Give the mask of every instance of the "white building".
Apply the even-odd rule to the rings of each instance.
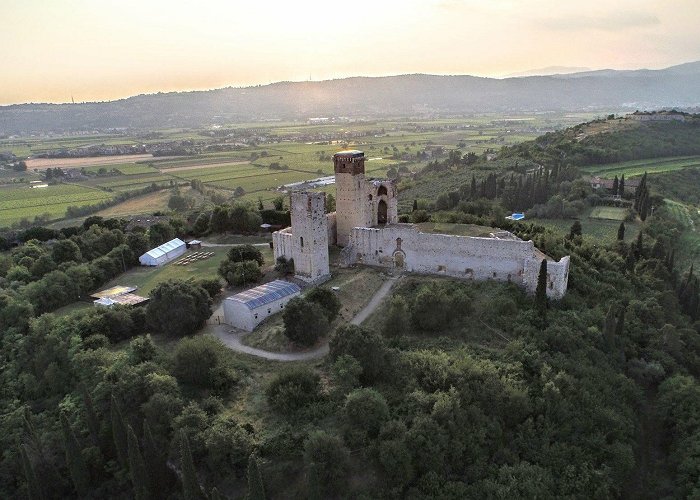
[[[155,248],[150,250],[139,257],[140,264],[144,266],[160,266],[182,255],[186,250],[186,243],[178,238],[176,238]]]
[[[301,291],[300,287],[294,283],[281,280],[275,280],[229,297],[224,300],[223,306],[225,323],[246,331],[251,331],[261,322],[268,317],[282,311],[287,303],[293,298],[299,295]]]

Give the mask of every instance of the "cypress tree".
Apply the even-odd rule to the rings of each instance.
[[[625,314],[626,309],[623,304],[620,308],[617,319],[615,327],[615,335],[618,337],[622,335],[624,330]]]
[[[180,452],[182,479],[183,495],[185,500],[203,500],[203,495],[196,475],[196,471],[191,452],[189,441],[183,430],[180,437]]]
[[[620,179],[620,181],[618,187],[618,193],[617,193],[620,197],[624,197],[625,181],[624,173],[623,173]]]
[[[247,476],[247,485],[248,487],[246,496],[247,500],[265,500],[266,496],[264,486],[257,459],[254,454],[251,454],[248,461]]]
[[[20,445],[19,448],[24,473],[27,486],[27,495],[29,500],[39,500],[43,499],[40,483],[39,483],[34,469],[28,456],[24,445]]]
[[[609,352],[613,351],[615,344],[616,320],[613,306],[610,306],[604,321],[603,328],[603,333]]]
[[[630,272],[633,272],[636,262],[635,254],[634,249],[630,248],[627,254],[625,265],[626,269]]]
[[[651,211],[651,199],[649,194],[646,191],[642,201],[640,215],[641,221],[645,221]]]
[[[415,212],[418,208],[417,199],[414,199],[413,202],[412,211],[414,211]]]
[[[582,229],[581,224],[579,220],[575,220],[570,229],[569,238],[573,239],[577,236],[581,236],[582,234]]]
[[[476,180],[475,175],[472,175],[470,190],[470,199],[473,200],[476,198],[477,194],[477,184]]]
[[[642,257],[643,255],[644,250],[643,239],[643,231],[639,231],[635,246],[635,257],[638,259]]]
[[[63,435],[67,466],[76,491],[79,496],[85,496],[90,483],[87,465],[82,455],[81,448],[70,426],[64,413],[61,413],[60,419]]]
[[[625,231],[625,227],[624,222],[621,222],[617,232],[617,240],[619,241],[623,241],[624,239]]]
[[[86,420],[92,441],[93,441],[94,446],[100,448],[99,429],[99,421],[97,417],[92,399],[86,387],[82,383],[80,388],[85,410]]]
[[[211,491],[209,496],[209,500],[224,500],[225,498],[218,490],[215,486]]]
[[[44,451],[43,444],[36,431],[33,421],[33,416],[30,409],[27,405],[24,410],[23,421],[24,430],[32,443],[33,443],[41,458],[42,462],[46,462],[46,457]]]
[[[134,496],[136,500],[146,500],[151,497],[149,490],[149,481],[144,460],[140,450],[139,444],[135,434],[131,426],[127,426],[128,456],[129,470],[134,492]]]
[[[160,492],[164,497],[166,492],[170,490],[172,479],[172,473],[168,468],[166,462],[166,458],[160,449],[153,436],[149,425],[146,419],[144,419],[142,448],[144,460],[146,464],[146,469],[149,479],[149,484],[152,492]]]
[[[612,194],[615,195],[619,194],[618,193],[619,185],[619,180],[617,176],[617,174],[614,178],[612,190]]]
[[[121,411],[117,401],[113,393],[111,400],[111,415],[112,433],[117,457],[120,464],[125,468],[128,466],[128,450],[127,437],[125,425]]]
[[[538,277],[537,287],[535,292],[534,305],[539,317],[544,321],[546,321],[547,304],[546,288],[547,284],[547,259],[542,259]]]

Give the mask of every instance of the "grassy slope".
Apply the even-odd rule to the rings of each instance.
[[[700,167],[700,156],[683,156],[679,157],[656,158],[598,165],[594,165],[583,167],[582,170],[589,174],[609,178],[619,177],[624,174],[626,178],[643,175],[645,171],[650,174],[667,172],[689,168],[695,168]]]

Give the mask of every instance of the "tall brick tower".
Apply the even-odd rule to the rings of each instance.
[[[350,233],[353,227],[363,227],[369,225],[366,220],[365,207],[365,157],[362,151],[350,150],[336,153],[333,157],[335,175],[336,197],[337,246],[347,246]]]
[[[301,279],[312,282],[323,279],[329,275],[328,226],[325,210],[326,202],[326,193],[310,192],[292,192],[291,197],[291,221],[293,230],[292,237],[291,253],[294,260],[295,275]]]

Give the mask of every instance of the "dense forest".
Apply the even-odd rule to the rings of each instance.
[[[625,242],[623,222],[616,241],[591,240],[574,225],[566,237],[537,225],[503,220],[508,196],[521,196],[546,207],[557,196],[571,204],[592,194],[574,166],[507,157],[500,168],[456,154],[410,181],[417,187],[439,175],[463,175],[465,185],[404,213],[404,218],[477,223],[502,227],[534,243],[554,258],[571,255],[569,291],[562,301],[547,303],[542,290],[532,298],[511,284],[411,276],[404,278],[376,316],[362,326],[340,324],[329,336],[330,355],[322,361],[281,365],[233,354],[213,337],[196,334],[218,290],[209,283],[168,282],[153,291],[148,309],[92,310],[62,317],[51,313],[69,293],[81,295],[132,264],[142,248],[180,230],[190,232],[199,219],[200,231],[234,230],[235,207],[222,207],[184,222],[186,226],[125,234],[116,222],[94,218],[81,227],[50,234],[38,228],[0,258],[0,447],[0,495],[4,498],[417,498],[687,498],[700,496],[700,283],[693,270],[680,272],[675,265],[678,236],[684,230],[661,201],[645,191],[655,178],[645,177],[644,186],[624,191],[638,218],[646,195],[653,206],[634,241]],[[562,148],[559,140],[541,153],[549,157]]]

